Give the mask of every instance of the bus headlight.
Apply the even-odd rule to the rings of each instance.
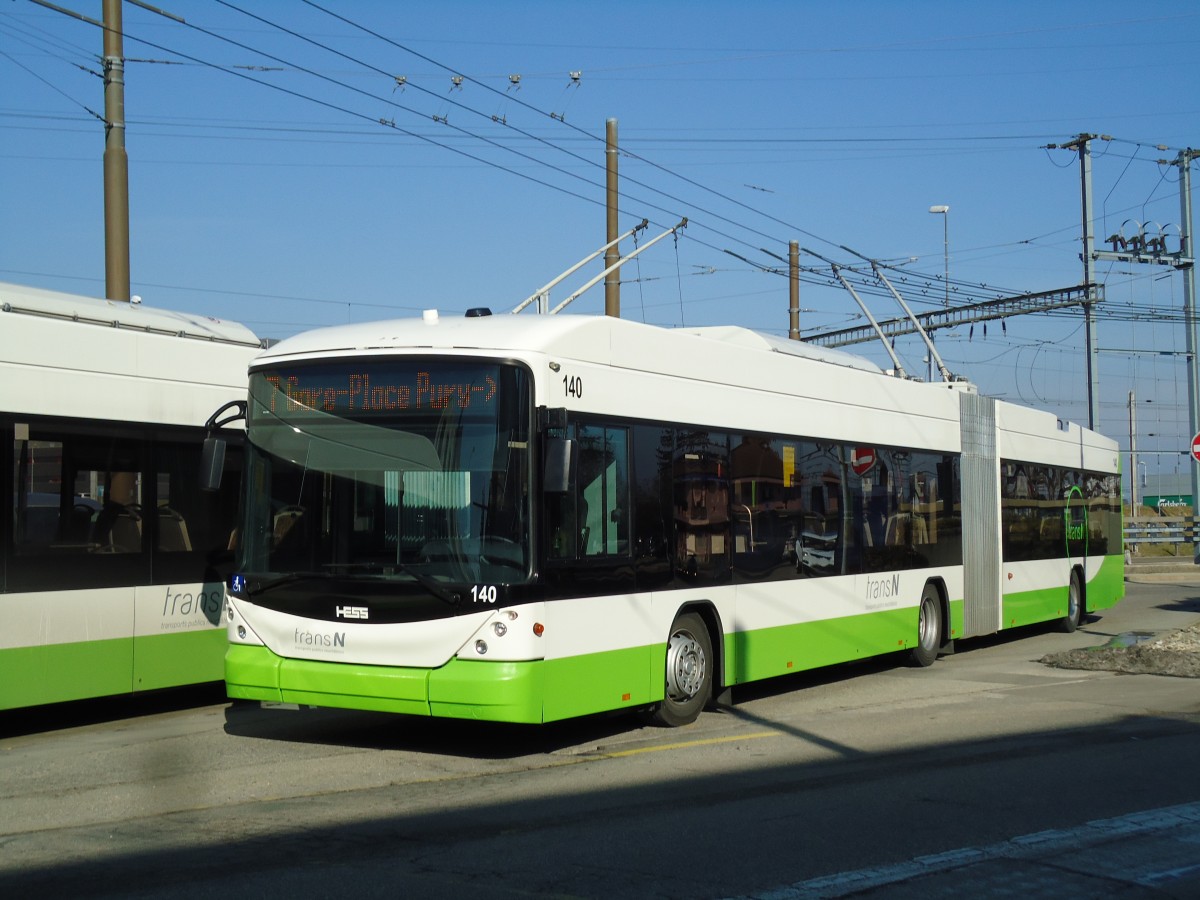
[[[502,622],[495,622],[493,625],[493,631],[497,637],[503,637],[507,632],[507,626]]]
[[[478,654],[483,655],[487,653],[488,647],[487,643],[481,639],[475,642],[475,649]]]

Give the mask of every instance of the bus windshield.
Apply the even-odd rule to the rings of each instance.
[[[251,373],[247,426],[246,498],[239,567],[261,585],[296,582],[306,576],[453,584],[522,583],[530,578],[530,431],[532,415],[528,374],[516,365],[461,359],[426,359],[405,357],[288,364]]]

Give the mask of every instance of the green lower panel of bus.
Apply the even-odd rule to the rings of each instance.
[[[15,648],[0,651],[0,710],[127,693],[132,691],[133,638],[116,639]]]
[[[231,645],[226,654],[226,685],[230,698],[307,705],[523,723],[549,722],[603,711],[647,706],[663,699],[666,642],[547,661],[501,662],[456,659],[435,670],[285,659],[260,646]],[[912,648],[917,640],[917,608],[910,607],[853,617],[728,634],[724,636],[725,684],[736,684]],[[950,603],[951,627],[962,628],[962,601]]]
[[[138,637],[133,640],[134,680],[133,690],[139,691],[173,687],[191,684],[220,681],[223,677],[223,658],[227,640],[225,628],[212,628],[183,633]]]
[[[1051,621],[1066,616],[1070,588],[1064,584],[1059,586],[1004,595],[1002,603],[1002,620],[1004,629]],[[1124,594],[1124,560],[1122,556],[1106,556],[1085,587],[1085,607],[1089,613],[1114,606]]]
[[[222,659],[226,636],[223,629],[207,629],[202,631],[139,637],[56,644],[0,650],[0,710],[108,696],[220,680],[222,676]]]
[[[1099,568],[1088,581],[1086,591],[1086,605],[1088,610],[1099,610],[1113,607],[1125,595],[1124,566],[1124,556],[1120,554],[1105,556]]]
[[[739,684],[913,648],[917,643],[918,611],[914,606],[859,616],[790,625],[725,635],[726,669],[725,676],[728,684]],[[950,603],[950,622],[945,628],[957,630],[946,635],[948,639],[961,632],[962,600]]]
[[[634,707],[651,702],[652,656],[658,650],[660,669],[665,649],[641,647],[563,659],[513,662],[454,659],[436,670],[283,659],[264,647],[233,645],[225,652],[226,689],[230,698],[410,714],[520,723],[541,723],[624,707]]]

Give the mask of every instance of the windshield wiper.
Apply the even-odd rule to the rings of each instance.
[[[250,597],[269,592],[281,586],[305,580],[327,580],[334,576],[324,573],[302,572],[291,572],[264,581],[247,579],[247,585],[244,591],[245,596]]]
[[[439,599],[453,607],[457,607],[462,602],[459,594],[446,588],[427,575],[423,574],[403,563],[399,562],[395,565],[402,571],[409,575],[432,594]]]
[[[281,586],[307,580],[330,580],[339,577],[337,574],[325,572],[290,572],[268,580],[247,580],[247,586],[243,593],[247,598],[272,591]],[[461,595],[445,587],[427,575],[419,572],[403,563],[388,563],[386,568],[400,571],[410,576],[436,598],[453,607],[459,606],[461,602]],[[366,571],[370,569],[378,569],[381,575],[386,566],[375,563],[326,563],[326,568]]]
[[[461,597],[458,593],[448,589],[429,576],[422,573],[402,562],[396,561],[385,564],[372,562],[354,563],[331,563],[325,564],[326,568],[342,570],[356,570],[361,573],[382,574],[390,574],[389,570],[402,572],[408,575],[438,599],[456,608],[461,602]]]

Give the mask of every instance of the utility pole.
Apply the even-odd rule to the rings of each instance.
[[[1088,295],[1084,303],[1087,381],[1088,393],[1088,427],[1094,430],[1098,427],[1099,413],[1098,378],[1098,340],[1095,321],[1094,306],[1096,302],[1094,286],[1094,234],[1092,218],[1092,183],[1090,142],[1098,137],[1103,140],[1111,140],[1111,136],[1082,133],[1073,141],[1060,146],[1064,149],[1076,150],[1079,156],[1081,173],[1081,198],[1083,241],[1082,259],[1084,268],[1082,285]]]
[[[1200,348],[1197,338],[1195,283],[1195,267],[1191,197],[1190,165],[1192,160],[1200,156],[1200,152],[1189,148],[1179,152],[1175,163],[1180,171],[1180,193],[1181,211],[1179,265],[1183,274],[1186,337],[1189,420],[1191,435],[1200,434],[1200,383],[1198,379],[1197,353]],[[1200,464],[1193,461],[1191,467],[1191,485],[1193,518],[1200,503]],[[1194,561],[1200,565],[1200,544],[1193,544]]]
[[[799,295],[800,281],[799,258],[799,242],[794,240],[789,243],[789,282],[790,286],[789,321],[789,339],[799,341],[800,337],[799,318]]]
[[[616,265],[622,256],[615,242],[618,237],[618,164],[617,119],[609,118],[606,122],[606,158],[607,218],[606,239],[611,245],[604,258],[606,270],[611,270],[605,279],[605,315],[620,318],[620,268],[610,268]]]
[[[129,302],[131,296],[130,283],[128,161],[125,144],[124,77],[122,0],[103,0],[103,69],[106,137],[103,165],[106,280],[106,299]]]

